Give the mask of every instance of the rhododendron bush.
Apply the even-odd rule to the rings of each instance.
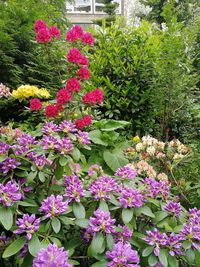
[[[179,168],[179,163],[190,155],[191,150],[176,139],[165,143],[149,136],[141,138],[135,137],[132,142],[119,142],[119,134],[117,130],[125,127],[128,122],[100,119],[95,106],[103,103],[103,94],[100,88],[85,92],[82,86],[82,80],[90,80],[89,62],[82,49],[82,45],[94,45],[94,40],[90,33],[84,32],[80,26],[75,26],[66,34],[66,40],[72,45],[66,57],[72,76],[56,94],[56,99],[46,103],[35,97],[30,100],[30,110],[36,114],[42,114],[46,117],[46,121],[38,126],[36,132],[30,133],[8,127],[1,127],[0,156],[0,229],[1,261],[3,266],[64,267],[79,266],[107,267],[152,266],[157,267],[198,266],[200,259],[200,210],[194,207],[186,210],[182,204],[184,194],[180,193],[180,198],[172,193],[177,181],[173,174],[173,167]],[[37,21],[35,25],[37,41],[42,45],[51,42],[51,38],[60,38],[59,30],[55,27],[48,28],[43,21]]]

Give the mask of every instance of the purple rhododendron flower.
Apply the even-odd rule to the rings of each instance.
[[[67,211],[68,207],[68,203],[67,201],[63,201],[63,196],[60,195],[56,196],[52,195],[43,200],[42,205],[39,210],[43,213],[45,213],[47,218],[51,217],[55,217],[58,216],[63,213]]]
[[[114,232],[114,238],[115,242],[129,242],[132,236],[133,232],[134,231],[131,231],[129,227],[125,225],[125,226],[118,225],[117,229]]]
[[[165,210],[171,214],[177,216],[175,217],[179,217],[181,213],[182,209],[181,211],[181,207],[180,203],[179,203],[172,201],[168,201],[166,205],[164,207]]]
[[[7,157],[4,161],[0,163],[0,172],[1,172],[5,175],[10,171],[11,171],[17,168],[17,166],[21,165],[22,164],[15,159],[16,158]]]
[[[189,209],[188,215],[189,217],[189,222],[195,225],[199,225],[200,223],[200,210],[199,210],[195,207],[196,208]]]
[[[170,194],[170,186],[168,181],[166,180],[157,181],[153,178],[149,177],[144,180],[145,189],[144,192],[145,193],[147,197],[155,198],[158,197],[162,197],[164,199],[168,199]]]
[[[37,255],[33,261],[33,267],[72,267],[72,266],[68,261],[68,254],[66,250],[65,252],[63,247],[59,248],[58,247],[56,244],[49,244],[47,248],[45,250],[44,248],[40,249],[40,250]]]
[[[191,222],[187,223],[189,224],[185,223],[183,226],[183,228],[180,232],[180,236],[183,240],[187,240],[191,242],[193,248],[199,250],[200,250],[200,246],[195,242],[199,242],[200,240],[200,225],[196,225]]]
[[[137,251],[132,249],[130,244],[128,243],[117,242],[119,243],[115,244],[112,250],[113,251],[108,251],[106,254],[107,257],[110,261],[107,266],[110,267],[138,267],[141,266],[137,264],[139,264],[139,258],[138,253]]]
[[[43,134],[48,135],[58,132],[58,126],[52,122],[46,122],[44,125],[42,130]]]
[[[83,186],[82,182],[79,178],[79,177],[74,174],[70,175],[72,176],[64,176],[65,181],[64,182],[65,186],[66,185],[65,193],[64,195],[69,203],[70,202],[73,200],[77,202],[80,202],[80,198],[85,196],[84,189],[83,191]]]
[[[5,186],[2,184],[0,184],[0,203],[7,207],[12,205],[14,201],[15,202],[18,201],[22,198],[22,194],[19,191],[19,187],[17,183],[9,181]]]
[[[169,254],[172,256],[178,255],[182,255],[183,253],[182,249],[181,251],[182,245],[181,241],[183,241],[184,240],[182,236],[178,234],[176,234],[172,232],[169,236],[167,240],[167,246],[169,249]]]
[[[41,142],[43,149],[47,150],[50,149],[55,149],[55,147],[59,145],[60,140],[57,135],[56,137],[53,136],[43,136],[42,140],[41,141]]]
[[[118,169],[115,173],[115,175],[121,177],[122,179],[126,179],[130,180],[134,179],[137,175],[137,171],[133,169],[128,166],[124,166],[124,167]]]
[[[70,133],[70,132],[72,133],[77,131],[76,126],[73,122],[64,120],[64,121],[61,122],[59,126],[59,130],[65,133]]]
[[[144,199],[144,198],[140,190],[129,188],[126,187],[122,189],[121,196],[119,198],[120,205],[124,208],[141,207],[143,205]]]
[[[159,255],[160,251],[160,246],[166,246],[167,244],[168,238],[166,234],[167,233],[160,233],[156,228],[152,231],[146,231],[147,237],[143,238],[143,240],[145,240],[149,245],[154,247],[154,253],[157,257]]]
[[[27,239],[28,240],[30,240],[32,238],[32,234],[33,234],[38,231],[40,222],[40,221],[39,217],[37,220],[35,214],[30,215],[28,214],[24,214],[22,219],[18,219],[16,222],[19,228],[13,232],[16,234],[19,234],[26,233]]]
[[[66,137],[64,137],[56,144],[55,145],[56,150],[60,152],[61,155],[64,155],[70,153],[73,149],[73,144],[72,144],[70,139]]]
[[[93,181],[89,187],[89,190],[96,200],[98,200],[102,199],[106,200],[110,199],[110,193],[113,192],[117,192],[118,190],[118,185],[116,181],[116,180],[111,177],[107,176],[102,176]]]
[[[28,147],[30,148],[37,144],[38,144],[38,143],[35,138],[36,137],[34,137],[29,134],[23,133],[19,138],[18,136],[17,141],[20,146],[24,147]]]
[[[10,148],[10,144],[9,146],[8,144],[4,142],[0,142],[0,155],[5,154],[7,153]]]
[[[90,217],[89,221],[89,225],[87,229],[86,230],[89,235],[90,233],[90,236],[93,236],[98,232],[102,231],[108,234],[112,233],[114,230],[114,226],[113,226],[116,220],[115,219],[111,219],[110,214],[110,212],[108,211],[105,212],[100,209],[97,209],[94,213],[94,217]]]
[[[81,144],[82,144],[86,145],[91,143],[89,136],[90,135],[86,132],[80,131],[78,131],[77,135],[76,133],[77,141]]]

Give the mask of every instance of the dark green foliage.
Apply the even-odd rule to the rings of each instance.
[[[168,31],[162,31],[157,27],[145,22],[138,28],[123,28],[120,22],[108,28],[104,28],[102,33],[98,33],[98,44],[95,48],[94,57],[94,63],[90,63],[93,71],[93,80],[99,87],[103,87],[105,94],[105,103],[103,111],[107,117],[126,120],[132,122],[132,128],[134,132],[139,132],[142,134],[155,132],[155,134],[161,137],[165,137],[165,130],[178,123],[177,118],[180,117],[185,125],[185,120],[190,108],[191,94],[195,86],[196,81],[192,65],[193,61],[190,51],[193,40],[189,41],[182,24],[172,20],[168,25]],[[177,135],[176,130],[173,135]]]
[[[15,0],[8,0],[0,3],[0,11],[1,15],[0,20],[0,65],[1,81],[13,89],[24,83],[28,83],[40,86],[43,86],[51,90],[57,90],[60,85],[60,75],[63,74],[63,65],[57,62],[57,56],[60,60],[60,54],[64,55],[64,51],[62,47],[58,47],[58,45],[54,44],[54,53],[51,53],[51,58],[48,54],[44,46],[36,44],[35,39],[35,33],[33,29],[33,25],[37,19],[43,19],[49,26],[56,25],[62,29],[67,27],[65,16],[65,1],[49,1],[36,0],[38,1],[30,0],[19,1]]]

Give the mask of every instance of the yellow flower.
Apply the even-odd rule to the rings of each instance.
[[[44,88],[40,89],[38,87],[29,85],[22,85],[12,92],[12,96],[15,98],[20,99],[24,99],[32,97],[47,98],[50,96],[49,92],[45,89]]]
[[[140,138],[138,135],[134,137],[133,137],[132,141],[136,143],[139,143],[141,139]]]

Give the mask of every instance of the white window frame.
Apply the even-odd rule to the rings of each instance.
[[[83,5],[78,4],[74,3],[76,4],[71,4],[67,3],[66,6],[67,9],[72,9],[72,11],[68,13],[71,14],[92,14],[93,12],[93,0],[90,0],[90,4],[82,4]],[[87,6],[89,5],[91,8],[89,12],[81,11],[75,11],[75,8],[79,6],[85,7],[83,6]]]

